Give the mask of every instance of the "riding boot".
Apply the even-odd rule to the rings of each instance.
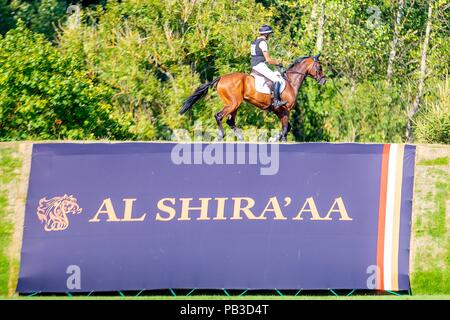
[[[281,93],[280,95],[281,82],[278,82],[278,81],[274,83],[274,100],[273,104],[272,104],[275,110],[284,105],[288,102],[286,101],[281,101]]]

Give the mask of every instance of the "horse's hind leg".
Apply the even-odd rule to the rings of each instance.
[[[244,140],[242,135],[240,131],[236,126],[235,122],[235,118],[237,113],[237,109],[236,109],[229,115],[226,121],[229,126],[231,127],[237,138],[241,141],[243,141]]]
[[[224,112],[226,108],[224,108],[215,115],[215,118],[219,128],[219,140],[223,140],[223,139],[225,135],[223,127],[222,122],[224,116]]]
[[[238,79],[228,78],[228,83],[225,77],[218,83],[217,90],[219,97],[225,106],[221,111],[216,114],[216,120],[219,127],[219,133],[222,139],[225,136],[222,124],[223,117],[227,119],[227,123],[232,127],[236,135],[236,129],[234,122],[234,118],[237,110],[243,100],[243,84],[242,79]],[[237,83],[232,83],[235,81],[241,81]],[[229,114],[232,118],[227,118]]]
[[[215,118],[219,128],[219,140],[223,140],[223,139],[225,136],[224,129],[222,124],[223,118],[224,118],[231,114],[236,108],[233,106],[225,106],[222,110],[215,115]],[[227,118],[227,122],[228,124],[228,120]]]
[[[276,113],[281,122],[282,126],[282,129],[280,133],[277,137],[278,140],[284,142],[286,142],[288,133],[290,131],[291,127],[289,123],[289,116],[288,112],[284,111],[280,111],[282,112]]]

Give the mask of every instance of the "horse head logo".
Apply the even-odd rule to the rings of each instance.
[[[56,197],[47,200],[45,197],[39,200],[39,205],[37,211],[37,215],[40,221],[44,223],[44,227],[45,231],[61,231],[66,229],[69,225],[68,214],[78,214],[82,212],[82,208],[80,208],[77,202],[77,199],[71,195],[69,196],[65,194],[64,196]]]

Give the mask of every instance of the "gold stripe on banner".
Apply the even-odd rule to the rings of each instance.
[[[398,278],[399,241],[400,233],[400,222],[401,204],[402,192],[403,170],[403,165],[404,153],[405,145],[398,145],[398,148],[396,164],[395,191],[395,199],[393,221],[392,249],[392,257],[391,259],[392,263],[391,274],[392,272],[391,280],[391,284],[392,290],[396,291],[399,287]]]

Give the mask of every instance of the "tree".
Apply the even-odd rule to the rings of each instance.
[[[423,92],[425,78],[426,74],[427,60],[427,54],[430,36],[432,23],[433,4],[433,0],[430,0],[428,6],[428,10],[426,27],[425,34],[422,46],[422,50],[420,64],[419,76],[418,80],[417,93],[414,99],[412,106],[408,111],[408,118],[406,130],[406,138],[408,142],[413,142],[413,119],[414,115],[418,112]]]
[[[0,0],[0,35],[3,35],[9,30],[15,26],[15,20],[14,22],[13,12],[7,0]]]
[[[393,71],[393,65],[395,60],[397,49],[398,44],[401,25],[401,21],[403,13],[404,1],[405,0],[399,0],[398,5],[396,17],[394,24],[394,29],[389,58],[387,70],[387,76],[390,81],[392,79]]]
[[[318,28],[317,35],[316,46],[317,52],[321,52],[323,47],[324,28],[325,20],[325,0],[321,0],[320,5],[320,14],[317,27]]]

